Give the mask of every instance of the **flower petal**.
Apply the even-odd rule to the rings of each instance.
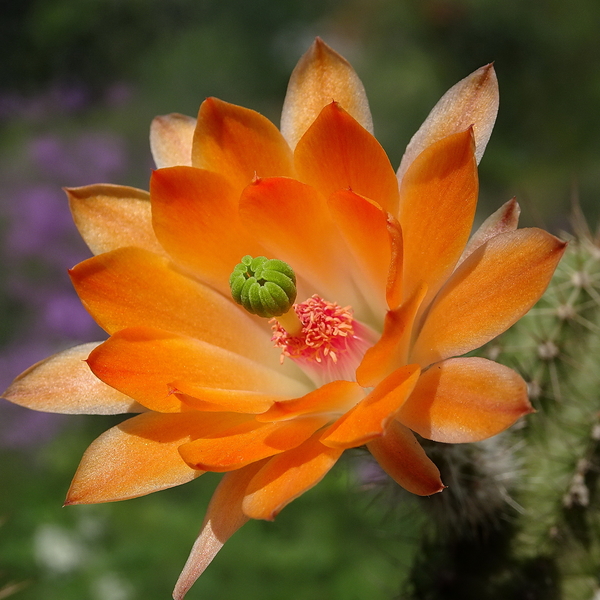
[[[458,266],[471,254],[478,248],[493,237],[500,234],[516,230],[518,226],[518,222],[520,214],[520,208],[514,197],[502,206],[485,220],[482,224],[472,236],[467,245],[456,266]]]
[[[362,445],[381,435],[393,417],[411,393],[419,377],[420,369],[417,365],[406,365],[398,369],[384,380],[369,394],[328,428],[320,439],[325,446],[343,449]]]
[[[256,177],[281,176],[294,176],[293,155],[287,143],[277,128],[267,118],[252,110],[224,102],[215,98],[209,98],[201,104],[193,143],[192,160],[193,166],[218,173],[225,177],[238,193]]]
[[[446,360],[436,364],[422,374],[410,397],[397,414],[398,420],[424,437],[436,441],[448,443],[461,443],[479,441],[490,437],[506,429],[522,416],[533,411],[528,399],[526,383],[517,373],[507,367],[483,358],[471,357]]]
[[[148,412],[125,421],[107,431],[92,443],[84,455],[68,492],[66,504],[96,503],[128,499],[144,495],[191,481],[205,471],[191,469],[180,457],[178,447],[192,439],[210,432],[216,427],[225,427],[233,415],[215,413],[209,414],[197,413],[161,414]]]
[[[99,324],[110,334],[127,327],[147,326],[197,338],[265,364],[279,367],[279,358],[269,342],[269,336],[243,311],[216,291],[189,278],[173,269],[170,261],[147,251],[135,248],[122,248],[84,261],[70,271],[71,279],[85,307]]]
[[[296,273],[315,287],[323,297],[333,298],[340,303],[351,303],[354,298],[354,289],[346,271],[341,250],[343,243],[328,212],[325,200],[314,188],[293,179],[283,178],[258,179],[244,190],[240,199],[240,218],[251,237],[268,250],[268,258],[277,258],[290,264]],[[299,296],[313,293],[306,290],[299,289]]]
[[[377,204],[349,190],[340,190],[331,195],[328,202],[330,212],[334,221],[342,235],[358,267],[352,271],[356,284],[367,297],[373,312],[378,313],[386,310],[386,290],[392,253],[390,237],[388,233],[387,215]]]
[[[470,234],[476,207],[478,190],[477,169],[473,154],[474,146],[471,130],[467,130],[443,139],[426,149],[414,162],[404,178],[400,189],[401,201],[399,220],[402,228],[404,248],[404,295],[409,298],[422,283],[427,283],[428,292],[423,305],[423,309],[437,293],[443,283],[452,271],[462,252]]]
[[[544,292],[566,247],[566,243],[541,230],[532,228],[514,231],[495,236],[469,256],[455,272],[440,292],[431,307],[412,352],[411,359],[425,366],[446,358],[463,354],[481,346],[503,332],[528,311]]]
[[[333,466],[342,454],[343,449],[329,448],[321,444],[319,440],[320,432],[317,432],[303,444],[293,449],[271,458],[252,479],[248,485],[242,507],[243,512],[251,518],[258,519],[273,520],[280,511],[293,500],[318,483]]]
[[[174,381],[171,385],[171,391],[186,405],[196,410],[211,412],[219,412],[226,411],[253,414],[265,413],[275,402],[287,399],[281,395],[270,395],[244,390],[218,389],[203,387],[189,381],[184,382]]]
[[[309,49],[301,58],[291,75],[283,107],[281,122],[281,132],[293,150],[299,140],[315,120],[323,108],[333,100],[337,102],[369,132],[373,134],[373,124],[368,102],[364,87],[358,76],[350,64],[318,37]]]
[[[236,531],[250,519],[242,511],[242,502],[249,482],[266,462],[262,461],[226,474],[222,479],[214,493],[208,507],[203,526],[177,582],[173,594],[174,600],[182,600],[193,584],[208,566],[225,543]]]
[[[243,229],[238,213],[238,195],[222,176],[205,170],[187,167],[173,167],[154,171],[151,181],[152,215],[154,228],[159,241],[176,261],[194,271],[202,279],[229,297],[229,274],[246,253],[255,256],[263,254],[263,250]]]
[[[84,240],[95,255],[125,246],[134,246],[164,255],[164,250],[156,238],[152,228],[151,209],[148,193],[131,187],[103,184],[65,189],[75,224]]]
[[[288,400],[278,401],[266,412],[257,416],[257,421],[266,422],[287,420],[309,414],[320,414],[335,413],[348,406],[352,406],[364,397],[364,389],[355,382],[338,380],[326,384],[302,397]]]
[[[54,355],[34,365],[17,377],[2,397],[16,404],[40,411],[70,414],[117,414],[131,412],[142,412],[146,409],[127,396],[107,385],[95,376],[85,362],[91,352],[101,342],[95,342],[77,346]]]
[[[322,111],[298,143],[294,155],[296,167],[301,180],[313,186],[326,197],[339,190],[349,189],[374,201],[386,211],[396,215],[398,203],[398,184],[387,155],[376,139],[342,108],[335,102],[331,102]]]
[[[374,387],[380,381],[389,375],[399,367],[407,363],[410,343],[413,332],[414,320],[427,291],[427,285],[422,285],[411,297],[396,310],[388,311],[385,318],[383,332],[379,340],[367,350],[363,359],[356,372],[357,380],[363,387]]]
[[[226,430],[194,440],[181,446],[179,451],[183,459],[191,468],[220,472],[238,469],[248,464],[294,448],[306,441],[315,431],[327,422],[329,418],[320,416],[272,423],[260,423],[254,419]]]
[[[397,421],[392,421],[386,429],[383,435],[368,442],[367,447],[384,471],[406,490],[416,495],[427,496],[442,491],[445,487],[442,483],[439,470],[427,455],[411,431],[406,427]]]
[[[173,382],[178,381],[184,383],[188,381],[198,386],[221,389],[236,389],[260,392],[267,394],[290,396],[306,394],[306,388],[298,382],[246,358],[202,341],[148,327],[138,327],[119,331],[92,352],[87,362],[95,375],[110,385],[131,396],[150,409],[162,412],[179,412],[187,409],[173,392]]]
[[[187,166],[192,166],[192,143],[196,126],[196,119],[176,113],[155,117],[151,123],[150,136],[150,145],[153,158],[157,168],[161,168],[180,165]]]
[[[488,64],[457,83],[440,99],[409,143],[398,170],[398,178],[400,182],[416,157],[429,146],[443,138],[473,126],[476,150],[475,155],[479,164],[495,123],[499,103],[498,84],[495,72],[492,64]]]

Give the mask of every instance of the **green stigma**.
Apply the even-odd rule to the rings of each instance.
[[[286,263],[277,259],[268,259],[263,256],[253,258],[247,254],[234,269],[229,279],[230,288],[233,299],[251,313],[266,318],[270,318],[280,316],[288,312],[296,299],[296,278],[293,269]]]

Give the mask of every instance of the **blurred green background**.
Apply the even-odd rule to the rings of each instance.
[[[396,166],[408,141],[444,90],[480,66],[494,60],[502,92],[498,122],[481,166],[481,216],[516,195],[524,210],[523,223],[541,225],[553,231],[568,227],[569,203],[576,197],[593,224],[598,219],[600,190],[600,3],[596,0],[318,0],[36,0],[0,5],[0,311],[0,383],[5,387],[20,371],[46,355],[79,342],[102,338],[71,292],[65,269],[89,255],[72,226],[61,188],[104,181],[146,188],[152,163],[148,145],[148,127],[154,115],[175,112],[194,115],[205,96],[214,96],[258,110],[277,123],[290,71],[317,34],[352,62],[367,87],[377,135]],[[128,502],[100,506],[59,508],[79,459],[89,442],[119,419],[41,415],[19,410],[2,401],[0,408],[0,599],[10,595],[20,600],[84,599],[119,600],[167,598],[195,537],[217,478],[207,475],[186,486]],[[286,508],[274,524],[251,522],[230,541],[189,595],[189,599],[399,599],[423,525],[412,502],[382,483],[358,452],[341,463],[322,484]]]

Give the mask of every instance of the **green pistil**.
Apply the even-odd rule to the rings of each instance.
[[[277,259],[268,259],[263,256],[253,258],[247,254],[234,269],[230,277],[229,282],[232,296],[234,300],[249,312],[265,318],[277,317],[285,314],[290,310],[296,298],[296,279],[293,269],[286,263]]]

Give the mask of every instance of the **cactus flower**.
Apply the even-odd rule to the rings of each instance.
[[[100,436],[86,451],[69,490],[65,504],[94,503],[127,499],[185,483],[209,471],[225,473],[211,501],[200,533],[174,591],[180,600],[228,538],[250,518],[272,520],[283,507],[319,482],[347,449],[365,445],[382,467],[399,484],[414,494],[429,495],[444,490],[439,472],[414,435],[454,444],[481,440],[501,432],[531,410],[524,380],[509,368],[479,357],[461,357],[500,334],[527,312],[544,291],[563,252],[565,243],[539,229],[517,229],[518,206],[511,200],[492,215],[470,239],[478,193],[477,168],[493,127],[498,106],[497,81],[491,64],[476,71],[447,92],[412,139],[396,173],[373,134],[370,110],[362,84],[351,66],[318,38],[292,73],[283,108],[281,131],[259,113],[212,98],[203,101],[197,119],[174,114],[154,119],[150,143],[157,166],[148,192],[120,186],[96,185],[67,190],[76,225],[95,256],[75,266],[69,273],[83,305],[110,337],[104,342],[75,347],[37,364],[15,380],[4,397],[35,410],[93,414],[139,413]]]

